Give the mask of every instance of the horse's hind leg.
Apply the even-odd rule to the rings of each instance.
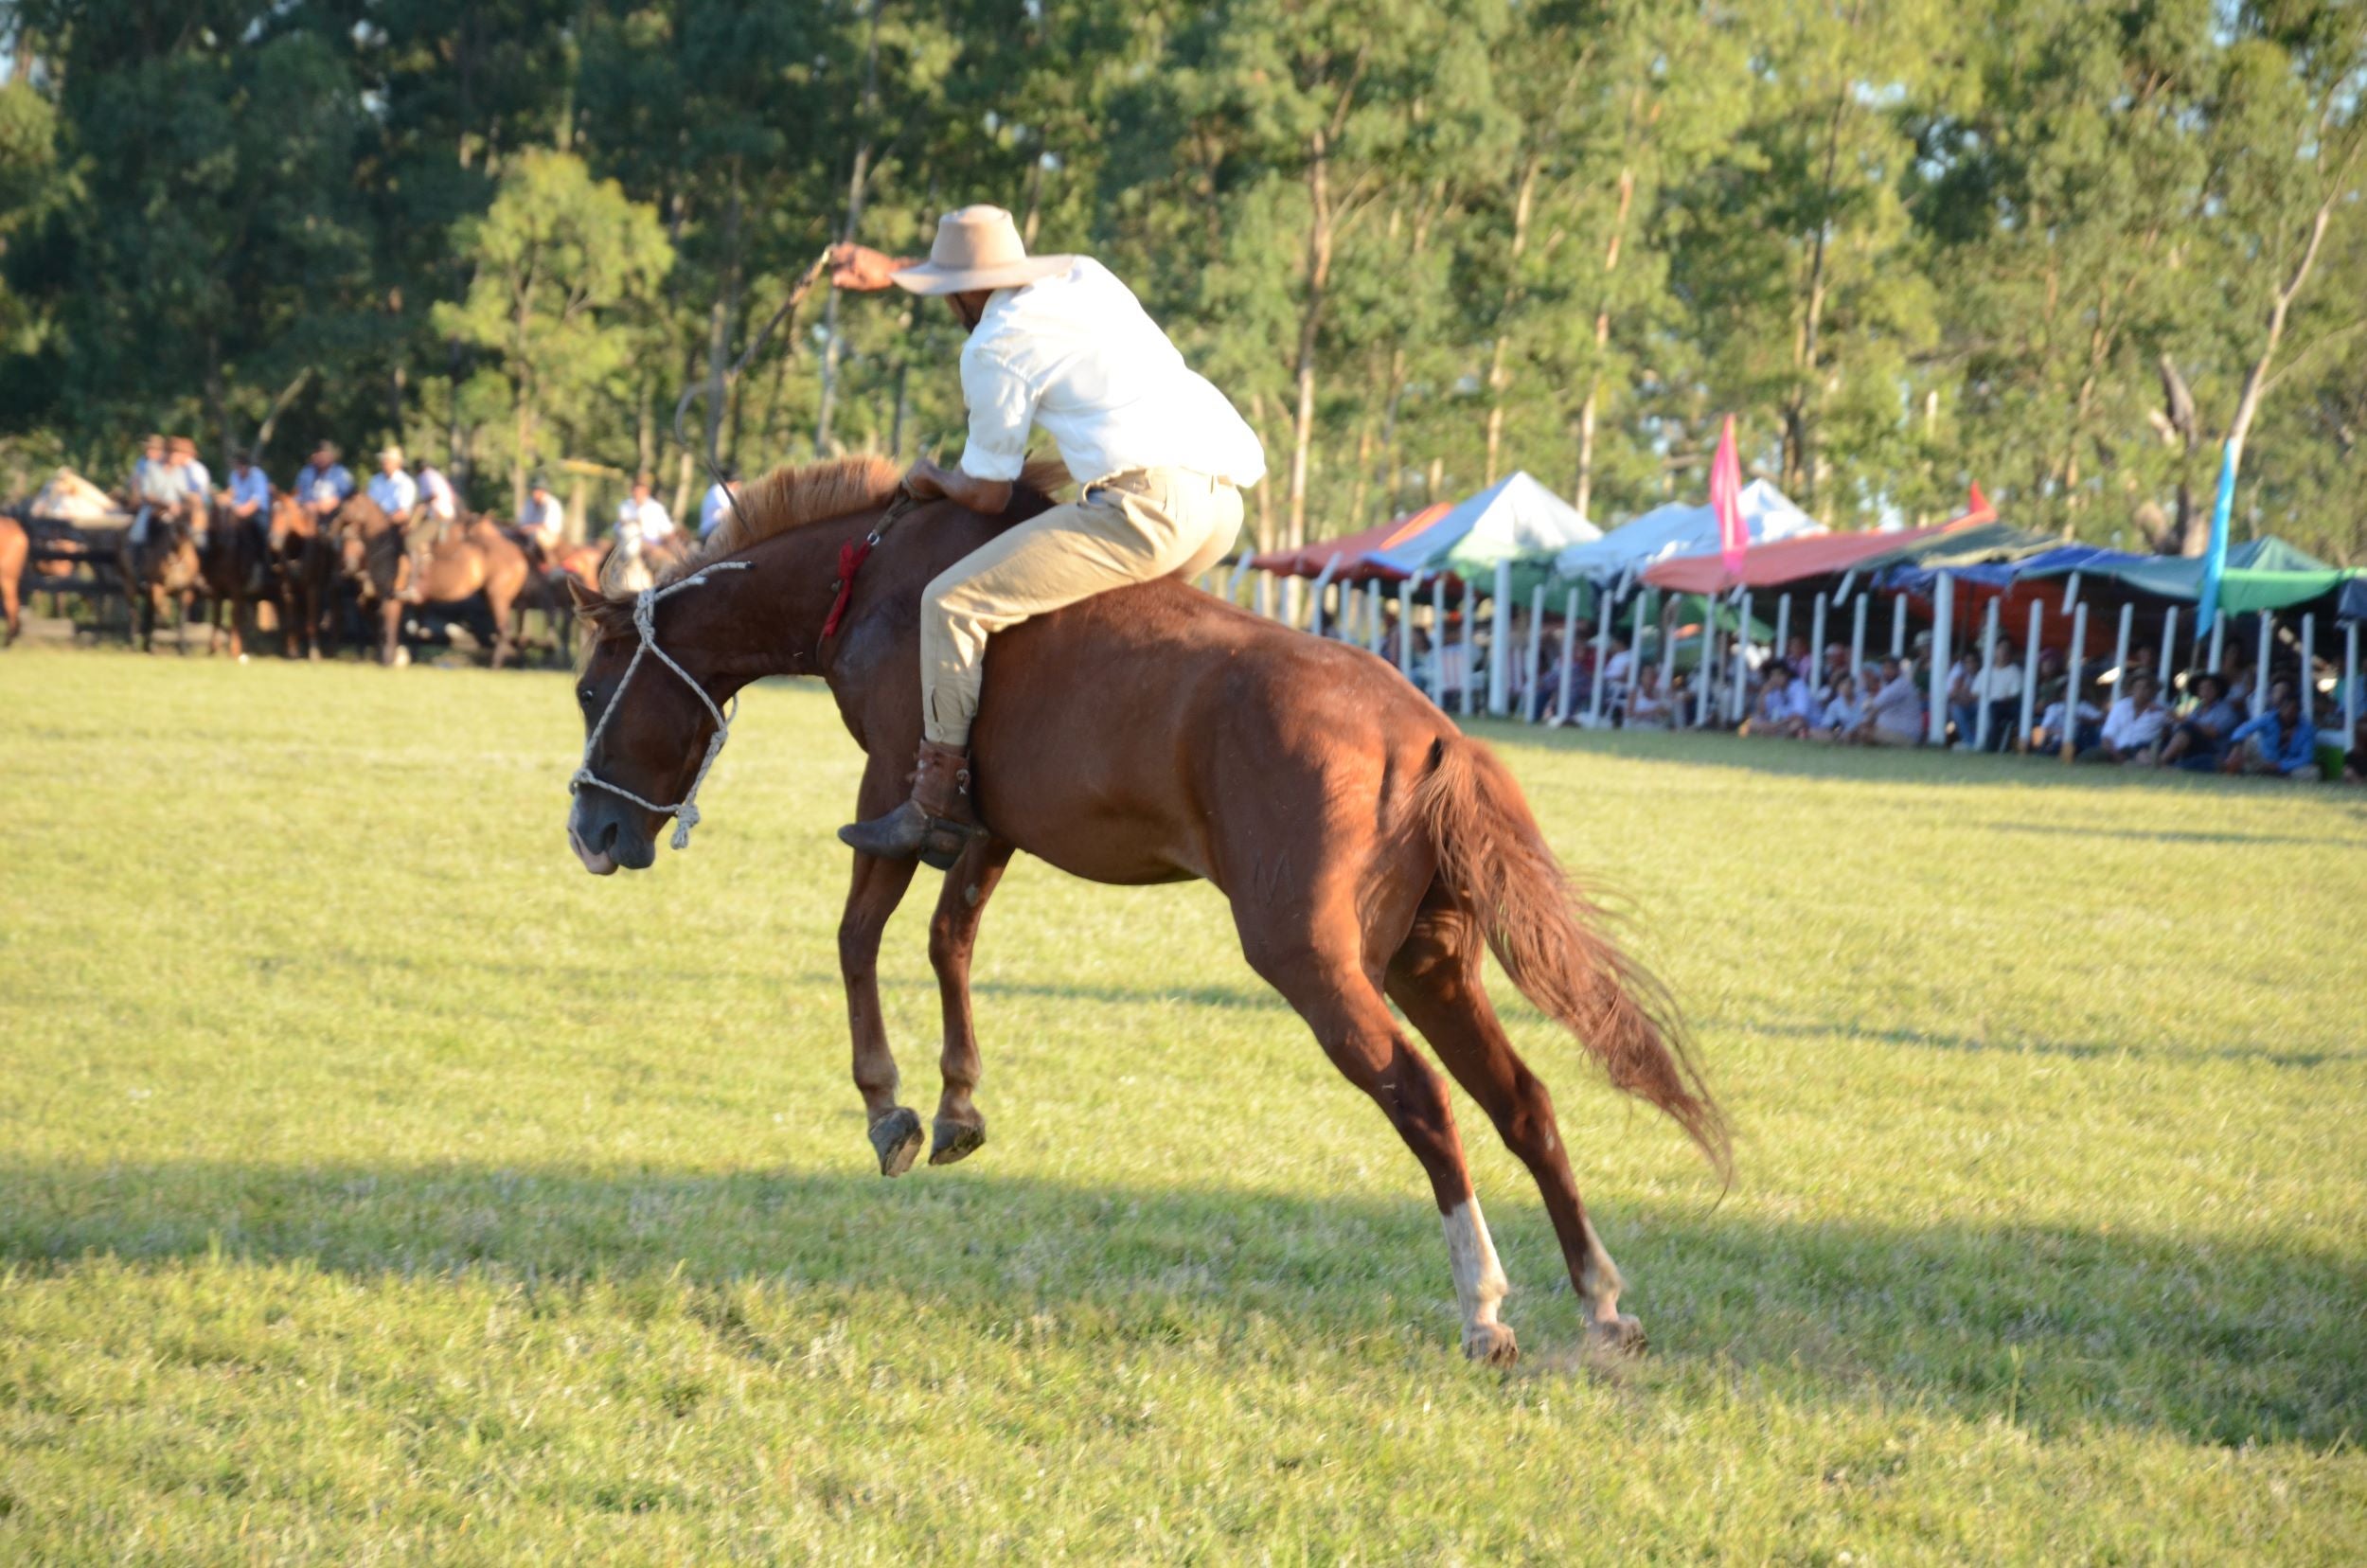
[[[1574,1285],[1589,1310],[1591,1329],[1605,1345],[1641,1351],[1645,1340],[1637,1320],[1616,1310],[1622,1280],[1589,1221],[1569,1165],[1550,1094],[1514,1050],[1484,989],[1482,965],[1486,943],[1477,919],[1434,890],[1387,970],[1386,990],[1463,1087],[1490,1117],[1507,1147],[1525,1164],[1539,1185]]]
[[[1463,1322],[1462,1344],[1469,1359],[1507,1364],[1518,1357],[1516,1337],[1496,1314],[1508,1287],[1475,1199],[1442,1078],[1410,1044],[1365,968],[1353,917],[1328,923],[1339,930],[1288,932],[1274,929],[1272,916],[1245,910],[1237,900],[1236,915],[1250,963],[1306,1020],[1336,1067],[1378,1104],[1422,1165],[1431,1181],[1446,1237]]]
[[[986,906],[1006,867],[1014,847],[998,840],[974,842],[946,876],[930,929],[930,956],[939,983],[944,1032],[941,1060],[942,1092],[932,1131],[931,1165],[945,1165],[956,1162],[985,1144],[987,1124],[971,1098],[981,1077],[981,1062],[971,1012],[969,974],[977,931]]]

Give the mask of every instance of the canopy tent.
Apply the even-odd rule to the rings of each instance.
[[[1746,549],[1740,573],[1730,573],[1717,551],[1681,557],[1654,564],[1644,573],[1644,582],[1652,586],[1700,594],[1723,593],[1738,587],[1757,588],[1778,587],[1818,578],[1837,577],[1860,567],[1862,563],[1921,541],[1936,539],[1955,528],[1985,528],[1985,523],[1940,524],[1924,528],[1896,531],[1799,535]]]
[[[1856,569],[1861,574],[1879,574],[1878,584],[1885,587],[1925,587],[1933,574],[1944,569],[1955,573],[1975,566],[1988,566],[2034,559],[2056,547],[2056,537],[1967,517],[1950,525],[1938,533],[1899,544],[1895,549],[1863,560]]]
[[[1450,503],[1438,503],[1412,514],[1349,535],[1312,543],[1295,549],[1276,550],[1255,556],[1250,563],[1257,570],[1313,578],[1337,561],[1332,575],[1335,580],[1399,579],[1412,573],[1374,564],[1371,558],[1376,552],[1415,541],[1453,508]]]
[[[1662,561],[1717,549],[1719,537],[1715,510],[1708,506],[1669,503],[1641,515],[1593,541],[1577,543],[1560,552],[1553,565],[1564,578],[1597,579],[1644,568]],[[1753,544],[1824,532],[1824,526],[1806,514],[1765,479],[1755,479],[1739,492],[1738,502],[1749,536]]]
[[[1424,528],[1369,552],[1364,559],[1379,572],[1403,577],[1425,571],[1450,571],[1484,593],[1490,590],[1498,561],[1513,561],[1513,593],[1520,597],[1548,578],[1554,557],[1573,545],[1601,538],[1600,531],[1574,508],[1524,472],[1517,472],[1454,506]]]
[[[2141,554],[2073,545],[2025,561],[2016,575],[2031,577],[2061,576],[2076,570],[2086,579],[2119,582],[2130,593],[2186,602],[2198,602],[2205,563],[2200,558]],[[2225,563],[2230,577],[2238,572],[2276,575],[2328,572],[2329,564],[2272,536],[2230,545]],[[2229,603],[2231,613],[2239,607]]]

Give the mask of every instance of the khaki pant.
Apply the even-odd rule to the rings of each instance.
[[[929,584],[922,600],[920,628],[925,736],[935,744],[964,749],[976,713],[988,638],[993,633],[1112,588],[1170,576],[1195,577],[1233,549],[1242,520],[1242,500],[1233,485],[1186,469],[1128,472],[1095,482],[1077,502],[1059,506],[1010,529],[949,567]]]

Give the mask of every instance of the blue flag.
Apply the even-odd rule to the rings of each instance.
[[[2228,550],[2230,523],[2239,454],[2233,440],[2223,448],[2223,456],[2198,600],[2197,628],[2198,635],[2208,633],[2217,613],[2221,579]]]

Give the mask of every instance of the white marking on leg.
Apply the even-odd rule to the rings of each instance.
[[[1509,1288],[1475,1194],[1441,1216],[1454,1282],[1467,1334],[1477,1326],[1496,1324],[1499,1306]]]
[[[1591,1221],[1582,1221],[1587,1243],[1587,1256],[1579,1282],[1580,1289],[1588,1303],[1592,1314],[1597,1321],[1608,1322],[1618,1318],[1617,1302],[1624,1286],[1620,1273],[1602,1245]]]

